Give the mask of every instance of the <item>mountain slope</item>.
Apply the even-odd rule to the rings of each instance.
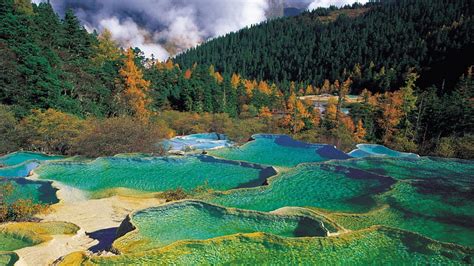
[[[466,57],[464,52],[472,48],[474,43],[473,2],[469,0],[452,1],[440,0],[430,1],[426,0],[416,1],[403,0],[372,3],[363,6],[355,5],[350,9],[342,10],[332,9],[320,9],[295,17],[272,20],[250,28],[215,39],[177,56],[175,61],[184,67],[191,67],[194,63],[215,65],[217,69],[226,72],[237,72],[246,77],[282,82],[287,80],[308,82],[318,85],[326,78],[333,80],[345,78],[357,63],[362,75],[360,82],[356,82],[355,87],[367,87],[382,91],[397,87],[403,79],[403,75],[409,68],[414,67],[422,74],[422,83],[436,84],[440,86],[445,81],[452,84],[468,66],[474,63],[472,58]],[[439,66],[444,66],[446,61],[458,61],[454,66],[440,73]]]

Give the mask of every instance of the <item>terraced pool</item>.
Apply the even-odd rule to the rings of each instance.
[[[225,147],[233,146],[233,144],[225,135],[216,133],[202,133],[200,134],[194,134],[183,136],[179,136],[163,142],[164,147],[170,150],[177,151],[204,150],[207,150]]]
[[[358,144],[356,149],[350,152],[349,155],[352,157],[360,158],[367,157],[385,157],[406,158],[419,158],[418,154],[401,152],[390,149],[382,145],[372,144]]]
[[[11,153],[2,157],[0,157],[0,165],[7,166],[12,166],[20,164],[29,161],[44,161],[55,160],[65,158],[62,156],[52,156],[40,153],[26,152],[14,152],[16,153]]]
[[[388,190],[395,181],[389,177],[380,176],[375,174],[355,169],[321,164],[303,164],[279,175],[271,179],[268,186],[250,189],[236,190],[219,194],[210,201],[220,205],[239,208],[263,211],[270,211],[287,206],[316,207],[336,211],[344,211],[363,212],[375,207],[376,203],[373,198],[374,195]]]
[[[119,230],[126,230],[122,228],[137,228],[114,242],[114,247],[122,252],[141,251],[162,247],[181,240],[202,240],[240,233],[246,233],[263,232],[286,237],[326,236],[328,231],[321,222],[308,216],[288,215],[278,215],[259,212],[227,209],[202,202],[189,200],[143,210],[133,214],[130,219],[125,221]]]
[[[2,157],[0,157],[0,165],[4,166],[0,168],[0,178],[1,176],[0,182],[11,182],[14,187],[13,193],[5,199],[8,202],[12,202],[19,199],[29,199],[36,203],[53,204],[59,201],[56,195],[57,189],[53,188],[51,182],[41,181],[35,181],[24,179],[29,175],[31,171],[37,168],[42,162],[62,159],[65,157],[59,156],[49,156],[44,154],[27,152],[15,152]]]
[[[260,264],[283,265],[367,265],[378,264],[409,265],[418,264],[422,265],[429,264],[454,265],[473,263],[474,257],[474,251],[468,248],[436,242],[416,234],[396,229],[381,227],[375,227],[353,232],[334,237],[286,238],[260,233],[227,236],[203,241],[186,241],[178,243],[173,246],[141,253],[110,257],[88,256],[82,253],[74,253],[68,256],[63,260],[61,265],[81,264],[104,265],[152,264],[158,261],[163,264],[194,265],[210,264],[214,265],[231,264]]]
[[[14,195],[19,198],[31,196],[38,200],[47,201],[46,195],[56,194],[43,181],[52,180],[89,192],[92,196],[111,195],[103,192],[121,188],[131,189],[135,192],[157,192],[180,188],[189,192],[196,188],[206,187],[201,194],[192,194],[199,199],[173,202],[132,213],[122,224],[112,247],[123,255],[103,257],[82,253],[71,254],[63,262],[102,264],[148,264],[158,261],[164,264],[349,264],[354,265],[383,264],[474,264],[474,161],[425,157],[397,152],[378,145],[361,145],[352,154],[353,158],[329,145],[312,144],[296,141],[287,136],[258,134],[253,136],[254,140],[240,147],[228,147],[208,151],[213,156],[196,155],[161,157],[139,154],[127,154],[93,160],[64,160],[42,163],[48,156],[26,153],[18,153],[0,158],[1,165],[0,173],[23,189]],[[0,233],[0,242],[8,243],[8,249],[0,245],[0,261],[14,259],[9,251],[28,244]],[[36,172],[42,181],[32,181],[21,178],[39,165]],[[195,139],[210,137],[197,135]]]
[[[210,189],[221,190],[258,186],[264,183],[268,177],[276,173],[273,168],[250,164],[218,159],[207,156],[201,155],[197,156],[171,157],[117,157],[101,158],[88,162],[56,162],[47,164],[35,170],[41,179],[58,181],[64,184],[90,192],[97,192],[117,188],[125,188],[148,192],[155,192],[181,188],[189,191],[200,186],[205,186]]]
[[[210,156],[211,155],[230,160],[235,160],[261,164],[285,167],[293,167],[301,163],[310,162],[319,162],[334,159],[346,159],[351,157],[341,151],[337,150],[334,146],[322,144],[314,144],[297,141],[286,135],[271,135],[259,134],[252,136],[253,140],[240,147],[233,147],[214,150],[209,151]]]

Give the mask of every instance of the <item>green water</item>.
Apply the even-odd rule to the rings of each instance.
[[[0,231],[0,251],[12,251],[26,247],[34,245],[34,243],[26,238],[22,237],[18,235],[14,234],[8,232]]]
[[[428,264],[441,265],[454,265],[470,263],[474,262],[474,250],[437,243],[411,233],[387,228],[381,228],[349,233],[341,236],[326,238],[314,238],[294,239],[282,238],[270,235],[250,236],[244,235],[212,240],[204,242],[198,241],[178,244],[171,249],[155,250],[134,255],[107,257],[87,257],[84,262],[101,265],[125,265],[129,264],[140,265],[155,264],[158,260],[160,264],[187,265],[261,265],[400,265],[424,265]]]
[[[137,234],[130,237],[134,241],[145,241],[146,245],[138,247],[140,251],[153,248],[162,247],[180,240],[202,240],[239,233],[244,233],[263,232],[286,237],[319,236],[325,236],[328,230],[322,228],[320,222],[308,217],[275,215],[250,211],[230,210],[223,208],[196,201],[185,201],[164,206],[142,210],[132,216],[132,223],[137,229]],[[117,240],[123,243],[128,240]],[[123,238],[127,239],[127,235]]]
[[[13,186],[13,193],[4,199],[9,203],[12,203],[20,199],[27,199],[32,201],[33,203],[50,204],[58,203],[59,201],[56,195],[57,189],[53,188],[51,182],[41,181],[33,181],[22,178],[16,178],[10,181]]]
[[[331,215],[334,220],[341,225],[350,229],[357,230],[374,225],[386,225],[416,232],[440,241],[449,242],[474,247],[474,232],[472,229],[474,226],[474,203],[470,197],[461,197],[453,193],[451,197],[444,197],[438,194],[433,194],[419,193],[416,188],[409,183],[404,182],[400,182],[390,191],[378,197],[379,201],[385,203],[384,207],[370,213],[354,215],[338,214]]]
[[[210,201],[220,205],[239,208],[263,211],[270,211],[287,206],[299,206],[304,207],[309,206],[336,211],[348,211],[359,212],[366,211],[374,207],[376,203],[371,197],[376,193],[386,190],[394,182],[392,179],[361,171],[354,172],[350,169],[331,167],[318,164],[304,164],[283,173],[273,178],[268,186],[250,189],[240,190],[235,190],[231,192],[218,195]]]
[[[22,163],[12,166],[4,167],[0,168],[0,177],[11,178],[22,177],[26,177],[33,170],[39,166],[39,163],[34,161],[28,161],[23,163]]]
[[[423,157],[418,159],[368,158],[340,161],[333,161],[328,164],[348,166],[390,176],[399,180],[391,190],[376,197],[379,204],[388,207],[363,215],[335,215],[337,221],[343,226],[353,229],[359,229],[378,224],[392,226],[416,232],[437,240],[470,246],[474,246],[474,163],[467,161]]]
[[[39,153],[25,152],[16,152],[0,157],[0,165],[12,166],[15,165],[23,163],[27,161],[35,160],[38,161],[42,161],[55,160],[65,158],[61,156],[51,156]]]
[[[45,163],[35,171],[45,180],[54,180],[95,194],[119,187],[146,192],[155,192],[179,188],[190,190],[203,185],[217,191],[199,198],[224,207],[219,207],[195,201],[185,201],[139,211],[133,215],[132,222],[138,229],[117,240],[113,246],[128,255],[109,258],[89,257],[88,262],[103,264],[148,264],[158,261],[164,264],[285,264],[447,264],[474,263],[474,209],[474,161],[424,157],[418,158],[394,158],[386,157],[350,159],[332,146],[312,144],[295,141],[288,137],[277,135],[256,135],[254,140],[239,148],[225,148],[209,152],[223,160],[208,156],[154,157],[146,155],[122,155],[90,161],[61,161]],[[288,206],[316,208],[319,216],[317,220],[302,217],[301,212],[295,211],[294,215],[279,216],[247,210],[267,212]],[[320,220],[331,221],[336,229],[343,227],[354,231],[331,237],[299,237],[321,234]],[[31,196],[38,199],[46,194],[38,184],[28,184],[24,191],[15,195],[20,198]],[[0,169],[18,176],[28,170],[27,163]],[[275,173],[273,168],[260,165],[279,166],[280,174],[266,180]],[[15,240],[0,238],[0,242],[15,244]],[[17,163],[26,161],[19,153]],[[443,244],[437,241],[449,242],[463,246]],[[253,233],[249,235],[234,235],[239,233]],[[315,212],[305,208],[307,214]],[[232,207],[241,209],[226,209]]]
[[[261,185],[265,180],[267,175],[274,173],[272,169],[215,159],[207,156],[187,156],[183,157],[115,158],[100,158],[88,163],[68,162],[54,162],[42,166],[36,170],[41,179],[59,181],[67,185],[91,192],[96,192],[119,187],[148,192],[154,192],[180,188],[190,190],[203,185],[215,190],[224,190],[241,187]]]
[[[19,260],[19,256],[15,253],[11,252],[1,252],[0,250],[0,265],[12,266]]]
[[[293,167],[301,163],[310,162],[319,162],[332,159],[345,158],[349,156],[329,145],[322,145],[305,143],[296,141],[285,135],[255,135],[252,137],[256,140],[251,141],[240,147],[231,147],[214,150],[210,150],[208,154],[215,156],[231,160],[236,160],[268,165],[287,167]]]
[[[397,179],[413,179],[428,178],[432,179],[443,178],[448,178],[453,179],[454,182],[459,179],[474,179],[474,162],[470,161],[453,159],[448,159],[425,157],[421,157],[417,159],[403,158],[375,157],[371,157],[369,158],[364,158],[345,160],[335,161],[329,162],[330,164],[347,166],[373,172],[378,174],[387,175]]]

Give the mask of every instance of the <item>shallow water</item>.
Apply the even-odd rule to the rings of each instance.
[[[336,211],[350,211],[359,212],[368,210],[376,206],[376,204],[372,197],[376,194],[386,191],[395,182],[390,178],[376,175],[371,173],[349,168],[328,166],[319,164],[304,164],[281,174],[271,179],[271,183],[265,187],[241,190],[236,190],[229,193],[220,194],[210,201],[225,206],[263,211],[270,211],[287,206],[316,207]]]
[[[13,166],[11,166],[0,168],[0,177],[10,178],[25,177],[33,170],[37,168],[39,166],[39,162],[33,161],[27,161]]]
[[[11,203],[20,199],[28,199],[35,203],[52,204],[59,202],[58,198],[56,196],[57,189],[53,188],[51,182],[41,181],[35,181],[24,179],[29,175],[31,171],[37,168],[42,162],[64,158],[60,156],[48,156],[43,154],[26,152],[17,152],[1,157],[0,160],[1,164],[5,166],[0,168],[0,177],[6,178],[14,185],[14,191],[6,200]]]
[[[411,231],[436,240],[474,247],[474,161],[412,156],[389,150],[382,146],[366,145],[355,151],[360,158],[352,158],[332,146],[300,142],[283,135],[254,135],[255,139],[239,148],[225,148],[209,151],[223,160],[211,156],[157,157],[146,155],[123,155],[91,161],[67,161],[50,162],[35,170],[43,180],[58,180],[67,185],[94,193],[121,187],[146,192],[153,192],[182,188],[188,191],[200,186],[220,191],[202,197],[207,201],[227,207],[261,211],[270,211],[289,206],[319,208],[333,221],[348,229],[364,231],[351,232],[349,238],[289,238],[275,239],[276,235],[286,237],[317,235],[321,231],[310,231],[319,228],[315,223],[311,226],[294,217],[277,219],[263,214],[253,215],[241,210],[229,210],[202,203],[168,205],[135,213],[133,219],[139,229],[139,234],[117,242],[128,252],[141,251],[164,246],[185,239],[209,239],[207,242],[181,243],[163,253],[156,251],[152,254],[136,257],[94,258],[95,262],[107,262],[150,263],[157,260],[184,264],[209,263],[219,264],[252,262],[292,264],[327,263],[367,264],[376,262],[422,264],[474,263],[473,250],[444,245],[410,233],[392,229],[365,230],[373,225],[383,225]],[[19,154],[9,161],[21,163],[0,169],[6,176],[21,177],[40,161],[31,161],[29,155]],[[15,195],[21,198],[29,196],[42,200],[54,193],[41,183],[23,183],[25,178],[12,179],[19,185],[25,185],[24,191]],[[265,236],[233,236],[226,241],[212,238],[240,233],[252,233],[258,231],[273,234]],[[276,173],[273,168],[260,165],[280,166],[281,173],[267,180]],[[96,232],[98,237],[109,237],[111,232]],[[207,135],[196,135],[194,140],[207,139]],[[100,251],[102,245],[93,248]]]
[[[400,158],[378,157],[373,158],[369,157],[367,158],[363,158],[340,161],[335,161],[329,162],[329,164],[338,165],[360,169],[383,175],[387,175],[397,179],[440,179],[438,178],[444,179],[449,178],[453,182],[460,179],[474,181],[474,161],[461,160],[455,159],[447,159],[427,157],[413,158]]]
[[[259,234],[235,236],[214,239],[209,241],[199,241],[179,243],[171,248],[123,256],[103,257],[94,257],[86,259],[86,262],[102,265],[124,265],[128,264],[141,265],[153,264],[158,261],[163,264],[192,265],[210,264],[215,265],[243,265],[247,264],[286,265],[387,265],[454,265],[472,263],[474,259],[473,250],[468,250],[455,246],[443,245],[404,231],[386,228],[381,228],[349,233],[337,237],[323,238],[280,238],[275,236]]]
[[[273,169],[259,166],[217,159],[207,156],[195,156],[175,157],[121,158],[112,157],[108,158],[100,158],[87,163],[69,162],[60,162],[50,163],[39,168],[36,171],[41,179],[59,181],[70,186],[92,192],[96,192],[120,187],[147,192],[155,192],[181,188],[189,191],[200,186],[216,190],[224,190],[242,187],[257,186],[263,184],[267,178],[275,173]]]
[[[11,251],[33,245],[33,242],[28,239],[15,234],[0,231],[0,251]]]
[[[245,161],[254,163],[277,166],[288,167],[293,167],[301,163],[310,162],[320,162],[335,159],[345,159],[350,158],[349,156],[330,145],[320,144],[314,144],[306,143],[294,140],[288,136],[284,135],[269,135],[260,134],[252,136],[253,140],[240,147],[236,147],[226,148],[209,151],[209,154],[219,157],[231,160]]]
[[[348,154],[352,157],[358,158],[369,157],[374,157],[383,156],[401,158],[416,158],[420,157],[417,154],[400,152],[390,149],[382,145],[372,144],[358,144],[357,149],[353,151]]]
[[[12,183],[14,188],[13,194],[6,198],[7,202],[13,203],[15,201],[21,199],[28,199],[35,203],[50,204],[54,204],[60,202],[56,195],[57,189],[52,186],[51,182],[45,181],[34,181],[21,178],[10,179]]]
[[[9,166],[17,165],[23,163],[27,161],[35,160],[36,161],[42,161],[55,160],[65,158],[62,156],[50,156],[45,154],[29,152],[16,152],[0,157],[0,165]]]
[[[342,165],[362,169],[389,176],[401,180],[389,191],[376,197],[378,202],[389,207],[366,215],[354,216],[350,215],[337,217],[343,225],[353,229],[379,224],[392,226],[417,232],[437,240],[465,245],[474,246],[474,163],[462,160],[423,157],[418,159],[384,158],[367,158],[333,162],[328,163],[334,165]]]
[[[135,241],[147,243],[139,248],[140,251],[150,248],[162,247],[179,240],[201,240],[208,239],[220,236],[242,233],[264,232],[286,237],[321,236],[326,236],[326,231],[321,227],[320,222],[308,217],[298,216],[285,216],[245,211],[227,210],[223,208],[195,201],[185,201],[160,207],[152,208],[143,210],[136,213],[132,216],[133,225],[138,229],[135,235],[129,237]]]
[[[179,136],[163,142],[163,144],[167,149],[177,151],[200,150],[206,150],[225,147],[229,147],[233,145],[224,134],[210,133],[202,133],[200,134],[194,134],[183,136]]]

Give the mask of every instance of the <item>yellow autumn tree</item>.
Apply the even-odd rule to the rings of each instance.
[[[335,80],[333,84],[331,89],[331,93],[334,92],[338,92],[340,87],[340,83],[339,80]]]
[[[272,94],[272,90],[270,86],[269,86],[267,82],[263,81],[260,81],[257,88],[258,88],[258,90],[262,93],[267,95],[271,95]]]
[[[379,101],[378,106],[381,112],[381,116],[377,120],[379,127],[383,130],[384,134],[382,139],[385,144],[389,144],[403,116],[402,106],[403,102],[402,94],[398,91],[393,93],[386,93],[382,96],[378,98]]]
[[[338,96],[337,113],[337,120],[339,120],[339,114],[341,113],[342,107],[345,101],[345,99],[350,90],[350,86],[352,85],[352,81],[349,77],[347,80],[343,82],[342,86],[338,86]]]
[[[174,62],[170,59],[169,59],[165,62],[157,62],[156,65],[157,69],[160,70],[171,70],[176,67],[180,67],[176,64],[174,64]]]
[[[302,101],[299,100],[294,92],[292,92],[286,104],[287,110],[280,123],[285,127],[289,128],[292,133],[297,133],[301,131],[305,126],[305,120],[310,119],[311,115]]]
[[[327,79],[325,79],[321,88],[320,92],[323,93],[329,93],[330,91],[330,89],[331,85],[329,80]]]
[[[96,64],[101,65],[107,61],[112,61],[120,59],[121,53],[118,45],[112,38],[112,33],[106,28],[98,37],[98,42],[95,46],[95,55],[93,60]]]
[[[19,127],[21,137],[27,140],[28,146],[29,149],[43,152],[64,154],[68,154],[74,139],[84,130],[85,124],[83,120],[73,115],[65,113],[53,109],[49,109],[44,111],[38,110],[33,110],[31,115],[27,116],[20,122]]]
[[[339,120],[338,120],[340,124],[344,126],[347,130],[348,132],[353,133],[355,132],[355,126],[351,117],[343,114],[344,113],[340,113],[339,116]]]
[[[311,108],[311,122],[314,128],[319,126],[321,122],[321,116],[319,108]]]
[[[254,88],[258,87],[257,86],[257,83],[254,79],[253,81],[249,80],[245,80],[244,82],[244,86],[245,88],[246,94],[249,98],[252,97]]]
[[[272,116],[272,112],[270,110],[267,106],[263,106],[259,111],[259,115],[258,116],[263,119],[270,119]]]
[[[132,49],[128,49],[125,58],[123,67],[120,69],[119,74],[123,83],[124,88],[120,96],[121,101],[124,105],[127,113],[143,121],[147,121],[151,114],[148,107],[151,102],[147,95],[148,89],[149,91],[150,82],[144,79],[142,71],[136,66],[134,52]]]
[[[34,12],[31,0],[14,0],[14,7],[17,12],[25,14],[32,15]]]
[[[241,79],[240,75],[239,75],[235,73],[233,73],[231,77],[231,83],[234,88],[237,88],[241,81]]]
[[[364,103],[367,104],[369,103],[370,98],[372,95],[372,93],[368,90],[365,88],[364,88],[360,95],[362,98]]]
[[[223,82],[223,78],[221,74],[220,73],[215,71],[215,69],[213,65],[212,64],[209,68],[209,72],[210,76],[214,77],[214,79],[215,79],[218,84],[219,82],[219,84]]]
[[[362,120],[358,120],[356,128],[354,135],[354,140],[359,143],[363,141],[366,135],[366,131],[364,127],[363,128],[363,124]]]
[[[323,124],[327,129],[331,129],[336,128],[338,124],[337,117],[337,102],[334,98],[330,98],[326,107],[324,114],[324,119]]]

